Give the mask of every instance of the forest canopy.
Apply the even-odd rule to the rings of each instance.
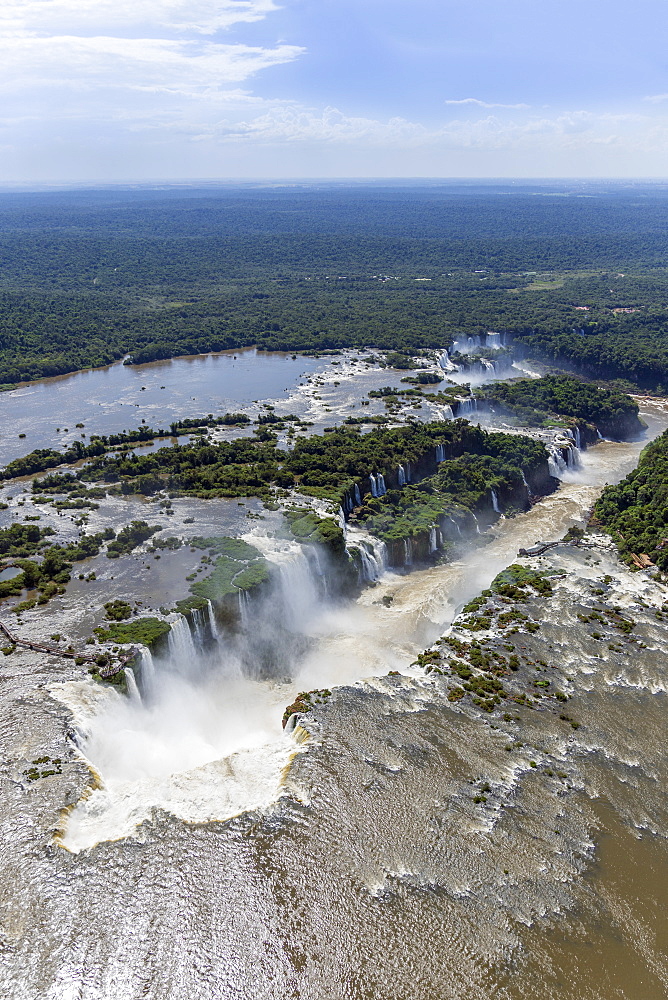
[[[659,187],[593,189],[588,198],[564,197],[550,189],[450,186],[426,188],[332,188],[293,190],[94,191],[0,196],[0,386],[102,365],[124,358],[133,363],[254,345],[264,350],[308,351],[373,346],[391,351],[450,345],[457,335],[497,330],[532,354],[568,360],[583,373],[630,379],[650,388],[668,385],[668,271],[666,267],[668,198]]]

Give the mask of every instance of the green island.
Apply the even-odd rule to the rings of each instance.
[[[568,423],[584,422],[594,425],[604,436],[621,439],[627,439],[642,432],[643,426],[638,416],[638,404],[625,393],[618,390],[595,386],[582,379],[566,375],[547,375],[539,379],[520,379],[503,382],[496,382],[476,390],[475,396],[498,411],[515,415],[524,426],[550,426],[559,418],[576,418]]]

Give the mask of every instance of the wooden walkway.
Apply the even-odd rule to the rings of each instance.
[[[0,631],[12,645],[20,646],[34,651],[74,660],[81,659],[88,663],[96,663],[97,657],[88,653],[73,652],[45,644],[36,642],[19,637],[0,619]],[[110,664],[99,668],[99,673],[102,678],[107,679],[119,673],[135,655],[134,650],[131,653]]]

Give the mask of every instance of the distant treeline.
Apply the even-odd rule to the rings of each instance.
[[[371,346],[389,350],[447,346],[456,334],[499,330],[545,356],[566,358],[586,371],[634,379],[649,387],[668,382],[668,273],[666,269],[668,199],[659,192],[598,192],[591,198],[563,198],[544,191],[383,190],[356,190],[224,192],[85,192],[64,194],[0,196],[0,386],[102,365],[131,354],[134,363],[254,345],[265,350],[316,350]]]

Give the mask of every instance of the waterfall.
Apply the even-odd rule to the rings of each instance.
[[[600,440],[604,440],[603,436],[597,427],[597,439]]]
[[[582,446],[581,441],[581,434],[580,429],[577,425],[574,429],[575,436],[575,440],[576,448],[580,451]]]
[[[347,524],[344,511],[340,506],[337,515],[337,521],[340,527],[345,539],[347,528]]]
[[[441,407],[441,418],[444,420],[454,420],[454,414],[452,408],[449,404],[444,405],[446,406]]]
[[[430,554],[434,552],[439,548],[438,544],[437,529],[434,525],[430,529],[430,539],[429,543],[430,547]]]
[[[382,474],[378,474],[376,479],[377,484],[378,496],[383,496],[387,491],[385,484],[384,478]]]
[[[368,539],[361,539],[355,547],[359,555],[361,574],[361,582],[375,582],[381,577],[385,570],[387,563],[387,548],[384,542],[378,539],[369,537]]]
[[[404,541],[404,565],[408,566],[412,565],[412,539],[407,537]]]
[[[192,618],[196,643],[200,648],[203,646],[206,635],[206,623],[204,613],[202,609],[197,608],[192,610]]]
[[[188,672],[197,659],[197,651],[185,616],[179,615],[176,621],[172,623],[168,638],[168,647],[172,658],[178,666]]]
[[[463,535],[462,534],[461,529],[459,524],[452,516],[448,516],[448,520],[453,524],[459,536]]]
[[[156,678],[156,670],[154,661],[150,650],[146,647],[140,647],[139,653],[140,657],[139,668],[139,674],[143,690],[146,692],[151,690],[154,686]]]
[[[476,528],[476,532],[479,536],[481,534],[477,517],[475,513],[471,512],[473,518],[475,523]]]
[[[501,333],[489,331],[486,335],[485,339],[487,348],[496,350],[500,350],[503,346]]]
[[[555,477],[560,479],[560,474],[566,470],[567,466],[562,453],[562,450],[553,443],[549,448],[548,455],[548,465],[550,474]]]
[[[376,482],[376,478],[373,473],[369,473],[369,477],[370,483],[371,494],[374,498],[378,497],[378,492]]]
[[[222,637],[217,623],[213,606],[211,600],[207,600],[208,618],[208,622],[211,634],[213,638],[216,642],[220,642]],[[239,592],[241,595],[242,591]]]
[[[477,410],[477,398],[472,397],[457,398],[458,407],[457,412],[457,417],[472,413]]]
[[[362,499],[359,486],[356,482],[354,489],[356,506],[361,507],[362,505]]]
[[[491,497],[493,509],[496,513],[500,514],[502,513],[500,507],[499,508],[498,496],[495,490],[491,488]]]
[[[436,457],[436,461],[438,465],[445,460],[445,446],[442,444],[438,444],[435,449]]]
[[[279,620],[282,626],[292,632],[301,633],[314,618],[321,590],[304,547],[294,543],[290,548],[279,553],[267,553],[267,558],[271,559],[277,566],[280,579],[280,603]],[[243,626],[248,629],[256,627],[257,623],[249,619]],[[245,611],[249,611],[248,604]]]
[[[140,704],[142,700],[140,692],[136,682],[135,676],[133,670],[127,667],[123,669],[126,681],[128,694],[131,700],[136,703]]]
[[[400,464],[398,467],[398,484],[400,488],[406,485],[406,477],[404,467]]]
[[[253,623],[253,617],[250,610],[250,600],[248,591],[241,589],[238,592],[238,603],[240,619],[243,631],[245,631],[252,627]]]
[[[483,371],[490,371],[495,374],[496,370],[496,363],[490,360],[482,358],[480,360],[480,364]]]
[[[439,359],[439,365],[443,371],[447,372],[451,372],[460,371],[459,366],[455,365],[450,359],[448,351],[444,350]]]
[[[466,342],[458,338],[453,345],[453,347],[456,353],[466,354],[476,350],[481,346],[481,341],[479,336],[467,336]]]
[[[524,472],[524,470],[520,470],[521,472],[522,480],[524,485],[527,489],[527,491],[530,491],[530,488]]]

